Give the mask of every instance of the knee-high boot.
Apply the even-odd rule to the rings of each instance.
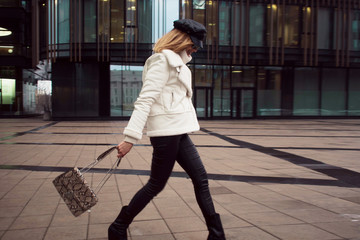
[[[121,209],[120,213],[114,222],[109,226],[108,231],[108,239],[111,240],[127,240],[127,229],[132,221],[133,219],[127,212],[127,206],[125,206]]]
[[[205,217],[206,222],[209,233],[207,240],[226,240],[225,235],[219,214],[215,213],[215,214],[208,216]]]

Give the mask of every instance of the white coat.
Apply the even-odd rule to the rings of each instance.
[[[129,121],[127,126],[124,131],[125,138],[124,141],[133,143],[142,138],[142,134],[145,124],[147,124],[147,133],[148,137],[178,135],[199,130],[199,126],[195,110],[191,99],[192,95],[191,72],[184,62],[180,55],[170,50],[164,50],[160,53],[156,53],[149,57],[145,63],[142,78],[143,85],[139,96],[134,104],[134,110]]]

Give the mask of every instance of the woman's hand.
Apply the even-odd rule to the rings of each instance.
[[[128,142],[122,141],[117,147],[118,153],[117,157],[119,158],[123,157],[130,151],[133,146],[133,144]]]

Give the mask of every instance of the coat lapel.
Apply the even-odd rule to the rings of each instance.
[[[168,61],[170,66],[175,68],[178,73],[178,79],[183,83],[187,90],[187,96],[192,97],[191,74],[191,72],[189,68],[185,65],[180,56],[176,53],[170,50],[163,50],[162,53],[164,54]]]

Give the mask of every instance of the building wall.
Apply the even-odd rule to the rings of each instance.
[[[189,66],[193,73],[194,103],[199,117],[208,118],[309,117],[345,117],[360,116],[360,94],[358,74],[360,67],[360,0],[320,0],[316,1],[288,0],[185,1],[181,0],[160,1],[148,0],[117,0],[105,1],[85,0],[81,1],[59,0],[48,0],[40,12],[40,19],[48,19],[45,30],[40,38],[46,41],[40,56],[53,62],[53,116],[58,117],[72,117],[129,116],[131,112],[131,101],[135,100],[134,95],[140,91],[139,77],[134,77],[134,71],[129,67],[141,67],[150,55],[152,44],[167,31],[173,20],[180,18],[191,18],[204,24],[208,30],[204,49],[195,54]],[[89,105],[82,102],[93,98],[95,103]],[[67,105],[60,106],[66,95],[67,101]],[[115,72],[112,66],[118,66],[121,72]]]

